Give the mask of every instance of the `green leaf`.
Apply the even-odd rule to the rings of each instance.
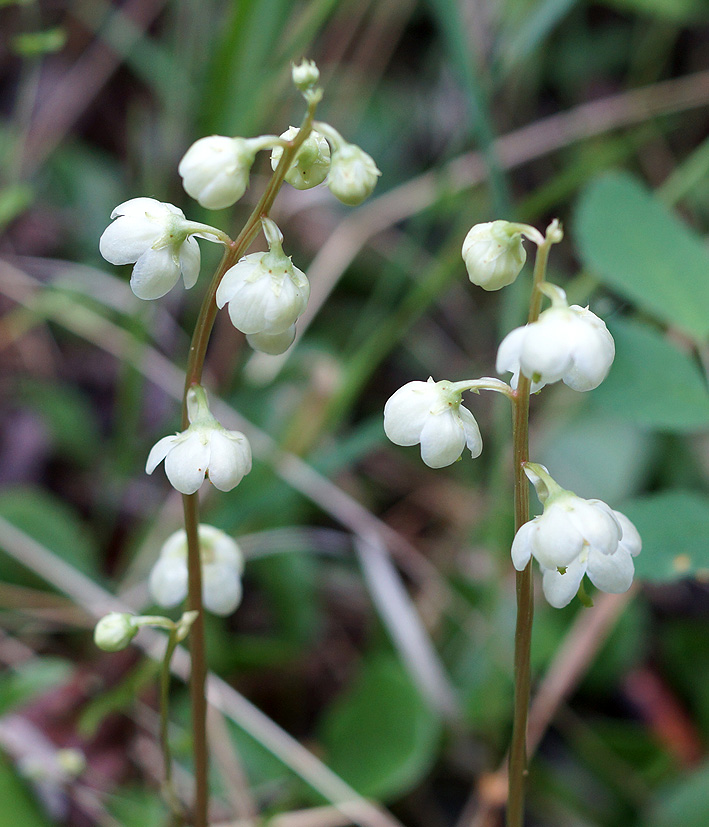
[[[39,32],[25,33],[20,34],[13,38],[12,43],[13,51],[24,57],[36,57],[60,51],[65,45],[67,38],[66,30],[61,27],[56,27],[51,29]]]
[[[621,420],[631,422],[638,426],[673,432],[689,432],[706,428],[709,424],[709,394],[704,380],[692,359],[658,332],[640,323],[627,320],[617,320],[608,325],[616,343],[616,356],[610,374],[591,396],[592,404]]]
[[[654,582],[669,582],[692,576],[709,577],[709,497],[692,491],[673,490],[636,499],[624,504],[622,510],[636,526],[642,537],[643,547],[635,562],[636,576]]]
[[[30,487],[16,487],[0,492],[0,515],[34,539],[89,576],[96,576],[98,571],[96,548],[80,517],[61,500],[38,489]],[[0,576],[12,582],[37,582],[4,554],[0,554]]]
[[[680,825],[684,827],[705,827],[709,822],[709,764],[705,764],[690,775],[684,777],[661,793],[648,812],[648,817],[644,822],[647,827],[676,827]]]
[[[29,791],[6,760],[0,757],[0,801],[2,805],[0,809],[0,827],[43,827],[49,827],[50,822],[42,813]]]
[[[575,229],[580,255],[585,267],[598,275],[608,286],[667,324],[676,325],[698,340],[704,340],[709,333],[709,255],[701,239],[629,175],[615,172],[607,174],[593,182],[584,192],[577,207]]]
[[[395,658],[382,655],[365,664],[357,681],[333,703],[322,722],[322,740],[326,747],[331,768],[364,795],[376,798],[391,798],[406,792],[423,776],[435,759],[440,730],[438,718],[424,700],[408,674]]]

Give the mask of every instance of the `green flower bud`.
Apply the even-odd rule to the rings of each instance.
[[[115,652],[126,648],[138,632],[138,627],[132,615],[127,613],[112,612],[101,619],[96,626],[94,633],[94,640],[97,646],[104,651]]]

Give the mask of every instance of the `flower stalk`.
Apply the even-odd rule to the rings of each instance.
[[[507,827],[522,827],[524,814],[525,784],[527,773],[526,734],[531,682],[531,641],[534,609],[531,561],[524,569],[516,573],[516,590],[517,612],[515,636],[513,729],[509,760]],[[531,379],[521,372],[517,388],[512,397],[515,533],[530,519],[529,488],[524,468],[529,459],[529,414]],[[549,252],[552,245],[561,239],[561,231],[556,221],[549,226],[536,254],[528,323],[536,322],[540,314]]]

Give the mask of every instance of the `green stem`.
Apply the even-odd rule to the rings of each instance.
[[[208,752],[206,730],[206,663],[202,597],[201,561],[198,535],[199,517],[199,502],[197,494],[183,495],[183,506],[188,546],[188,608],[199,612],[190,634],[191,672],[190,681],[195,779],[194,827],[208,827]],[[223,276],[244,254],[260,230],[262,217],[268,216],[295,154],[311,132],[317,101],[312,101],[309,106],[298,135],[286,145],[278,165],[272,176],[266,189],[237,238],[227,246],[202,302],[192,339],[187,364],[182,419],[183,430],[189,426],[186,400],[189,389],[196,384],[200,384],[207,348],[217,312],[215,294]]]
[[[171,659],[178,642],[177,637],[177,630],[173,623],[173,628],[171,629],[161,667],[160,684],[160,741],[163,758],[164,770],[163,793],[176,822],[183,824],[183,814],[182,807],[174,789],[172,777],[172,759],[168,734],[169,716],[169,706],[170,668]]]
[[[516,573],[517,615],[515,637],[514,676],[515,685],[512,741],[510,747],[507,816],[507,827],[522,827],[524,815],[525,784],[527,772],[526,734],[531,681],[531,669],[530,658],[534,605],[531,560],[524,570]],[[523,464],[529,460],[529,411],[531,380],[520,373],[517,389],[513,398],[513,447],[515,532],[530,519],[529,504],[529,488]],[[539,317],[543,295],[541,288],[545,277],[549,251],[554,240],[549,232],[538,248],[536,257],[528,323],[534,323]]]

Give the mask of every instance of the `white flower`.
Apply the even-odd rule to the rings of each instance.
[[[499,373],[508,371],[514,374],[510,383],[513,388],[517,387],[520,371],[532,381],[531,392],[536,392],[545,385],[561,380],[572,389],[579,391],[588,391],[597,387],[608,374],[615,355],[614,341],[604,322],[587,308],[566,305],[564,292],[558,288],[553,288],[561,298],[557,299],[552,307],[542,313],[537,321],[511,331],[502,342],[498,351],[496,368]]]
[[[474,459],[482,452],[482,440],[477,423],[470,411],[462,405],[461,390],[457,385],[447,381],[435,382],[430,376],[427,382],[419,381],[409,382],[393,394],[386,403],[384,411],[384,429],[388,438],[397,445],[408,446],[420,443],[422,459],[429,467],[438,468],[454,463],[461,455],[466,445]]]
[[[298,150],[285,176],[285,180],[297,189],[302,190],[312,188],[323,182],[327,176],[330,166],[330,147],[324,137],[313,130]],[[284,151],[282,146],[277,146],[272,149],[271,160],[271,166],[275,171]],[[281,140],[292,141],[299,133],[299,128],[291,126],[288,130],[281,135]]]
[[[310,89],[318,83],[320,75],[318,68],[315,62],[304,58],[299,65],[292,63],[292,79],[294,84],[300,91],[305,92]]]
[[[205,608],[215,614],[224,616],[232,613],[240,603],[242,595],[241,577],[244,566],[243,554],[235,541],[221,530],[202,523],[199,527],[199,536],[202,567],[202,595]],[[169,537],[162,546],[159,558],[151,572],[149,580],[149,590],[157,604],[164,607],[172,607],[183,601],[188,594],[187,539],[185,529],[180,529]]]
[[[326,137],[332,147],[330,169],[326,184],[335,197],[349,206],[357,206],[371,195],[381,174],[372,157],[359,147],[344,140],[340,133],[328,124],[317,121],[314,125],[317,130]]]
[[[235,327],[249,336],[250,343],[258,350],[263,342],[265,353],[281,353],[292,343],[295,333],[294,326],[297,319],[305,310],[310,291],[309,283],[305,274],[293,265],[289,257],[285,256],[281,244],[282,237],[278,228],[272,220],[265,217],[262,221],[270,252],[247,255],[226,272],[217,289],[216,302],[220,309],[227,303],[230,317]]]
[[[540,499],[544,504],[543,514],[526,523],[518,530],[512,545],[512,559],[516,570],[523,571],[533,555],[537,560],[543,573],[543,588],[545,596],[552,606],[559,608],[567,605],[577,593],[585,573],[598,589],[611,593],[623,593],[630,587],[634,574],[633,557],[640,553],[642,544],[638,531],[626,516],[597,499],[586,500],[560,488],[541,465],[527,463],[524,470],[535,485]]]
[[[522,243],[522,233],[518,225],[502,220],[474,225],[465,237],[462,248],[462,255],[471,282],[489,291],[497,290],[514,282],[521,271],[526,260],[526,252]]]
[[[131,289],[140,299],[157,299],[166,294],[177,282],[181,274],[186,288],[192,287],[198,278],[200,265],[200,249],[193,235],[213,241],[219,241],[223,234],[213,228],[186,220],[183,212],[175,206],[149,198],[142,197],[129,200],[115,208],[111,215],[113,221],[102,234],[99,244],[101,255],[109,262],[117,265],[135,263],[130,282]]]
[[[100,620],[97,624],[94,631],[94,640],[97,647],[108,652],[116,652],[126,648],[138,632],[139,627],[135,622],[134,618],[130,613],[111,612]]]
[[[209,209],[221,209],[232,205],[244,195],[249,182],[249,174],[257,152],[261,149],[270,148],[277,139],[272,136],[262,136],[254,139],[234,138],[214,135],[199,139],[188,149],[179,164],[178,171],[183,180],[183,185],[186,192],[203,206]]]
[[[194,386],[188,391],[187,404],[190,426],[181,433],[162,438],[151,448],[146,465],[146,473],[151,474],[160,462],[165,460],[165,472],[172,486],[183,494],[193,494],[201,487],[206,475],[214,486],[224,492],[234,488],[251,469],[252,459],[249,442],[242,433],[225,429],[214,417],[209,410],[205,390],[199,386]]]

